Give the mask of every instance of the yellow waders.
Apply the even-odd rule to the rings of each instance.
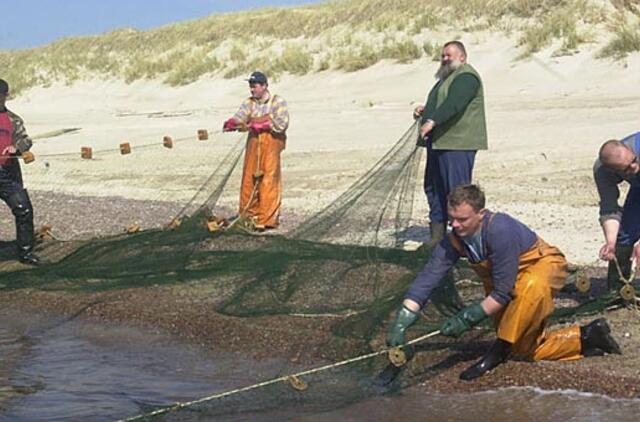
[[[555,247],[549,245],[539,238],[534,245],[520,256],[519,270],[512,294],[513,298],[494,318],[497,337],[512,344],[513,354],[537,360],[574,360],[582,358],[579,326],[573,326],[548,333],[545,330],[547,320],[554,310],[553,297],[564,285],[567,275],[565,256]],[[491,264],[487,259],[478,263],[470,265],[483,281],[486,296],[494,289],[491,278]],[[462,256],[467,256],[461,243],[453,234],[449,234],[451,243]]]
[[[285,147],[285,137],[266,132],[260,134],[250,133],[247,140],[240,194],[240,203],[239,207],[241,217],[254,217],[256,228],[274,228],[278,226],[282,192],[280,155]]]

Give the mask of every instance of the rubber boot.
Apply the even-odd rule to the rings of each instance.
[[[423,245],[427,248],[434,248],[443,238],[445,234],[446,228],[446,224],[443,222],[435,223],[429,223],[430,231],[430,237],[428,241]]]
[[[484,356],[476,363],[461,373],[459,377],[462,380],[468,381],[479,377],[507,360],[511,350],[511,343],[497,338],[496,340]]]
[[[633,250],[633,245],[616,245],[615,255],[621,270],[624,278],[628,279],[631,272],[631,257]],[[610,261],[608,265],[607,282],[607,289],[616,293],[624,286],[624,282],[620,277],[615,261]]]
[[[33,216],[32,205],[30,199],[26,190],[22,190],[11,195],[6,201],[14,214],[16,227],[16,241],[18,252],[18,258],[21,263],[38,266],[43,264],[42,260],[32,252],[35,244]]]
[[[622,354],[620,347],[610,334],[610,327],[604,318],[599,318],[584,326],[580,326],[581,342],[581,353],[585,356],[590,356],[601,355],[605,353],[612,354]]]

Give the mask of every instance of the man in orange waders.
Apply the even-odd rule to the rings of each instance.
[[[239,214],[241,218],[250,218],[256,231],[264,231],[278,227],[282,191],[280,154],[285,149],[286,133],[289,123],[289,116],[287,103],[282,97],[269,93],[267,77],[262,73],[257,71],[252,73],[248,79],[251,96],[243,102],[234,116],[224,122],[223,131],[232,131],[247,128],[249,132],[247,139],[240,196]]]
[[[448,199],[448,215],[452,230],[435,248],[428,263],[412,284],[387,334],[387,343],[391,346],[399,346],[405,343],[405,330],[418,319],[420,309],[425,306],[433,290],[460,258],[466,258],[483,282],[486,296],[484,300],[468,306],[442,323],[440,330],[443,335],[457,337],[490,316],[494,319],[497,338],[486,354],[476,363],[461,373],[460,378],[467,381],[477,378],[506,360],[512,354],[537,360],[575,360],[587,356],[621,353],[619,346],[611,336],[609,326],[602,317],[584,326],[573,326],[550,332],[545,331],[546,322],[554,310],[553,295],[563,287],[567,274],[565,257],[557,248],[549,245],[522,223],[506,214],[486,210],[484,194],[477,185],[461,185],[453,190]]]

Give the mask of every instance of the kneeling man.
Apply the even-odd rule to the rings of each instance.
[[[611,336],[608,324],[602,317],[583,327],[577,325],[550,332],[545,331],[546,322],[554,310],[553,297],[563,286],[567,277],[567,261],[558,248],[549,245],[521,222],[506,214],[485,210],[485,195],[477,185],[461,185],[453,190],[448,199],[448,215],[452,230],[435,248],[427,264],[412,284],[387,334],[387,343],[391,346],[399,346],[405,343],[405,330],[419,318],[420,311],[427,303],[433,291],[460,258],[465,258],[483,281],[486,298],[480,302],[471,304],[443,322],[440,329],[443,335],[457,337],[489,317],[494,317],[497,338],[485,355],[476,363],[461,373],[460,378],[466,380],[477,378],[506,360],[512,354],[539,360],[575,360],[586,356],[601,355],[605,353],[621,353],[619,346]]]

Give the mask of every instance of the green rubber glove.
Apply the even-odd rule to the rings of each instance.
[[[453,316],[444,321],[441,326],[440,330],[442,335],[453,337],[458,337],[488,317],[480,303],[475,303],[466,307]]]
[[[387,345],[391,347],[396,347],[405,344],[405,333],[406,329],[418,320],[420,315],[419,312],[415,312],[409,309],[404,305],[402,305],[397,312],[394,320],[387,333]]]

